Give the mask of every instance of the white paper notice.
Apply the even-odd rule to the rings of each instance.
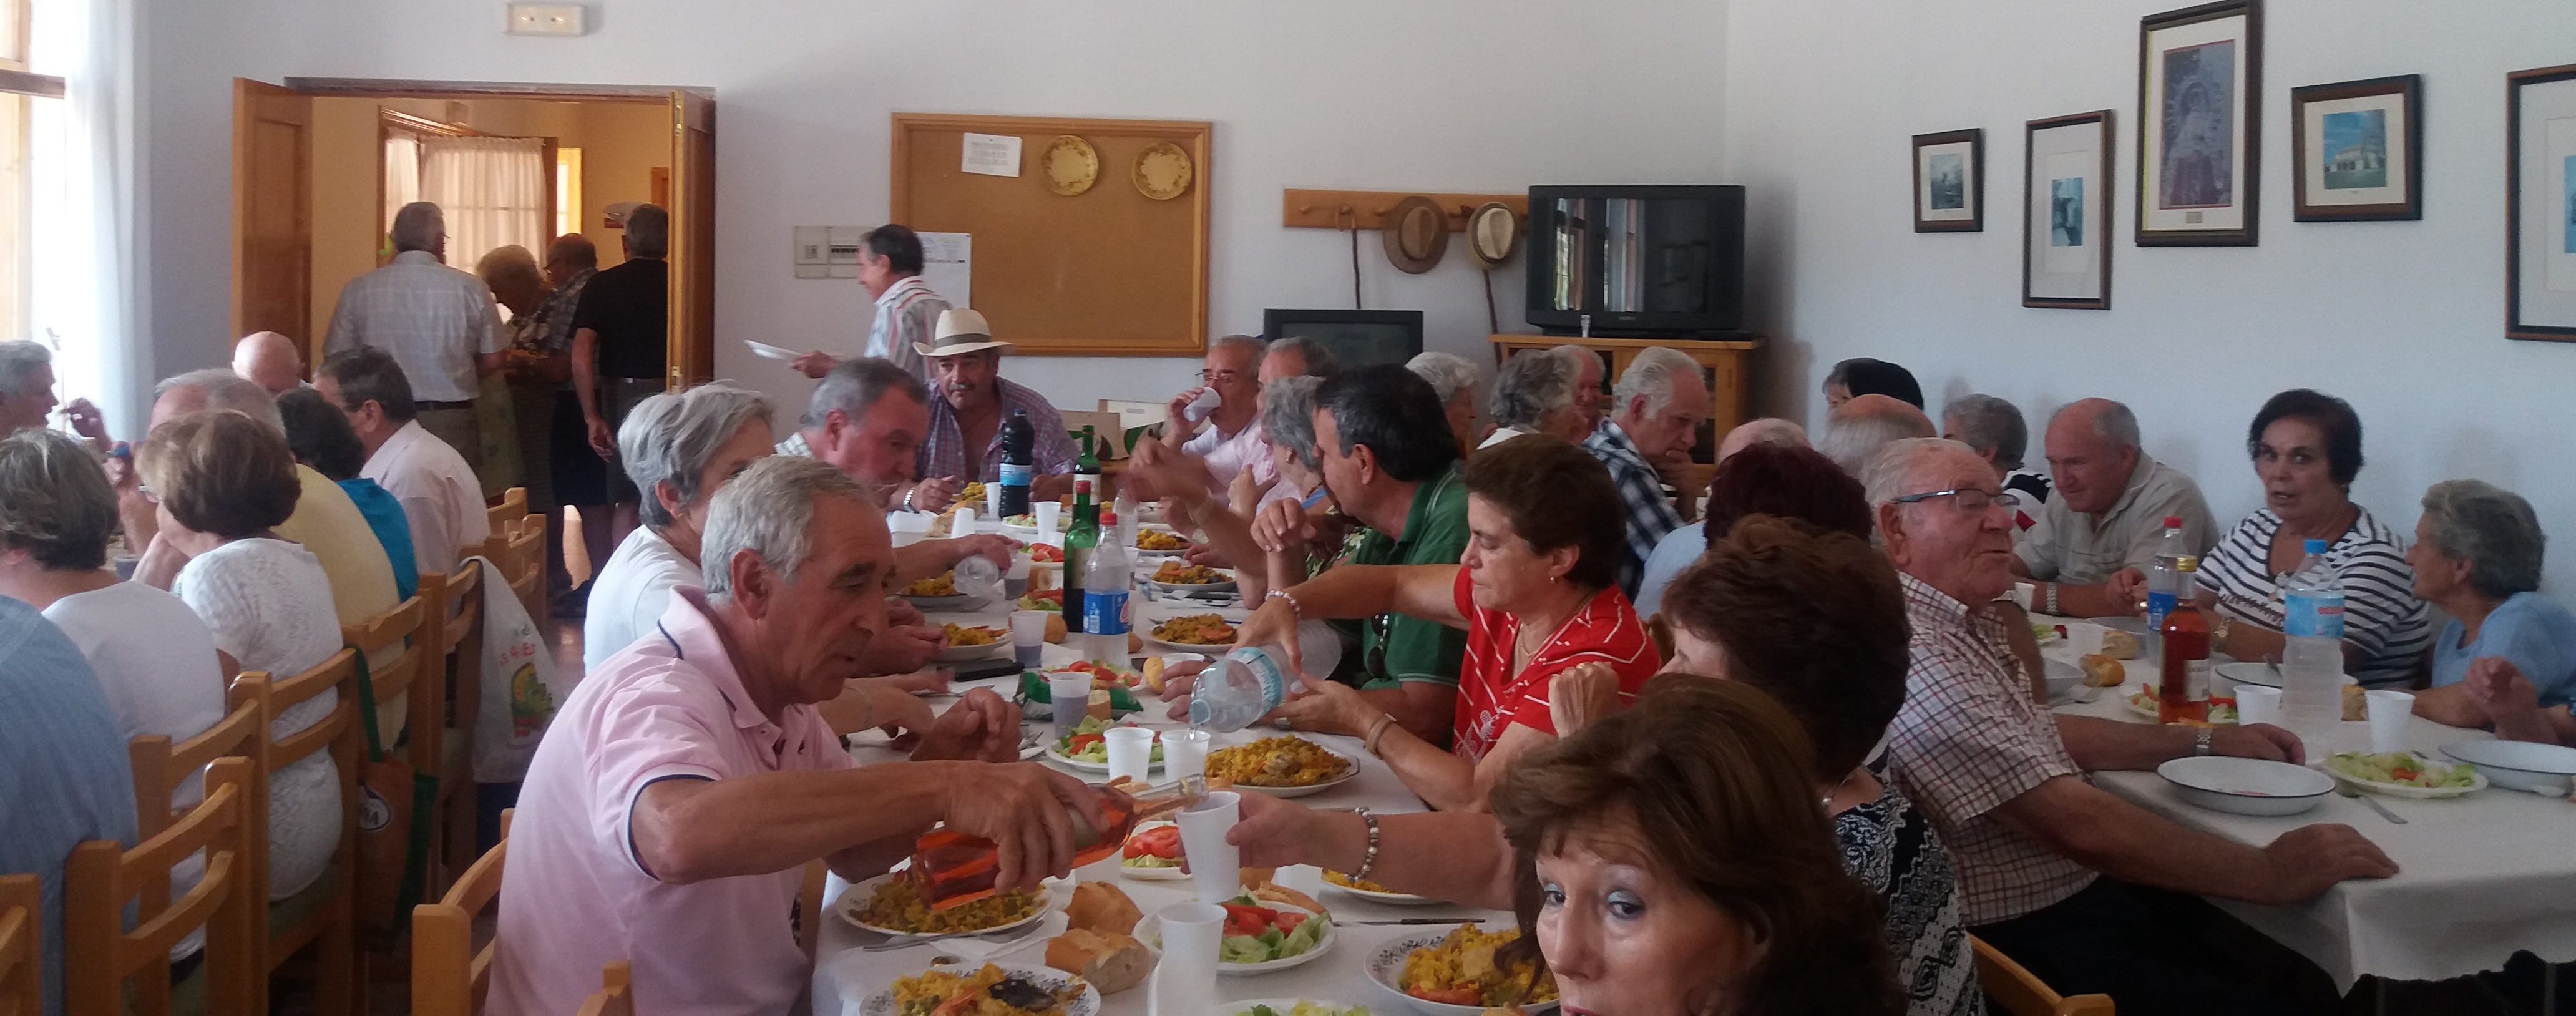
[[[1008,177],[1020,177],[1022,139],[1016,136],[967,133],[963,135],[961,172]]]
[[[955,232],[919,232],[917,236],[923,243],[924,263],[921,275],[924,284],[954,307],[971,307],[971,234]]]

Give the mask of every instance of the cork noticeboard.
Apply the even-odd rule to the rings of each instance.
[[[973,303],[991,325],[995,338],[1015,344],[1023,355],[1198,355],[1206,344],[1211,123],[1191,121],[1114,120],[895,113],[892,132],[891,219],[917,230],[971,234]],[[1087,191],[1067,197],[1048,189],[1039,160],[1058,134],[1083,137],[1099,155],[1098,179]],[[1193,171],[1187,192],[1171,200],[1148,199],[1132,180],[1138,154],[1155,142],[1172,142],[1190,155]],[[965,133],[1018,136],[1023,142],[1019,177],[968,174],[960,168]]]

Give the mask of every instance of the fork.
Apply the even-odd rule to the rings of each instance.
[[[916,936],[889,936],[887,941],[860,947],[865,952],[885,951],[955,939],[973,939],[977,933],[962,932],[956,933]],[[1045,921],[1037,921],[1016,935],[998,940],[981,940],[994,948],[988,955],[999,955],[1010,947],[1023,942],[1044,929]]]
[[[2397,824],[2407,824],[2407,820],[2399,816],[2379,802],[2375,796],[2366,794],[2349,784],[2337,779],[2335,783],[2335,790],[2339,795],[2360,800],[2390,822]]]

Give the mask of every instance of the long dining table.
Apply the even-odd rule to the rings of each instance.
[[[887,941],[839,916],[836,904],[848,889],[836,876],[827,885],[812,992],[813,1010],[819,1016],[858,1016],[868,995],[943,961],[1042,967],[1046,941],[1065,930],[1063,907],[1075,882],[1108,882],[1125,892],[1146,915],[1193,898],[1189,880],[1145,880],[1124,876],[1114,854],[1049,887],[1054,903],[1039,932],[1014,940],[1010,934],[993,937],[1010,944],[999,947],[975,938],[914,942]],[[1218,997],[1226,1002],[1297,997],[1369,1007],[1380,1013],[1405,1010],[1370,980],[1364,967],[1371,953],[1402,938],[1440,934],[1462,922],[1475,921],[1490,929],[1511,925],[1509,912],[1449,904],[1395,905],[1369,900],[1324,885],[1319,871],[1304,866],[1279,870],[1277,882],[1317,897],[1336,921],[1326,953],[1303,965],[1256,976],[1218,977]],[[1362,751],[1357,738],[1304,732],[1300,735],[1357,760],[1357,776],[1297,801],[1319,809],[1368,808],[1377,813],[1419,812],[1426,807],[1383,762]],[[1135,612],[1139,632],[1175,615],[1217,612],[1239,623],[1246,611],[1185,601],[1144,599],[1140,593]],[[1007,629],[1009,601],[970,605],[965,611],[926,611],[927,620]],[[1102,1016],[1139,1016],[1147,1012],[1147,987],[1141,986],[1102,998]],[[871,733],[852,738],[852,755],[863,764],[902,758]],[[1187,726],[1166,716],[1166,705],[1139,691],[1145,709],[1132,719],[1160,731]],[[986,686],[1009,699],[1018,688],[1018,674],[952,685],[956,692]],[[1082,658],[1076,649],[1052,643],[1044,648],[1041,668],[1060,667]],[[1257,728],[1216,736],[1215,747],[1244,743],[1278,731]],[[1104,778],[1040,756],[1041,763],[1094,782]],[[948,695],[931,703],[938,710],[957,700]],[[1031,720],[1031,729],[1048,727],[1048,720]],[[1152,779],[1165,779],[1159,764]],[[1148,645],[1141,656],[1160,651]]]
[[[2347,823],[2379,846],[2401,869],[2394,878],[2347,880],[2305,903],[2276,905],[2210,898],[2215,905],[2314,962],[2347,992],[2361,976],[2410,981],[2440,980],[2500,969],[2518,951],[2529,951],[2550,964],[2576,961],[2576,802],[2492,786],[2452,799],[2375,799],[2406,822],[2392,823],[2358,799],[2329,794],[2315,809],[2293,816],[2257,817],[2212,811],[2186,802],[2154,771],[2103,771],[2088,776],[2096,786],[2187,827],[2260,848],[2292,828],[2315,823]],[[2081,696],[2052,703],[2058,713],[2140,723],[2156,722],[2127,705],[2127,694],[2144,688],[2151,666],[2133,659],[2129,684],[2119,689],[2079,689]],[[2450,727],[2413,716],[2405,736],[2406,747],[2437,760],[2444,743],[2493,738],[2489,732]],[[2334,752],[2371,750],[2368,723],[2347,721],[2302,742],[2311,765]],[[2065,638],[2042,644],[2042,655],[2071,662],[2075,654]],[[2071,619],[2033,616],[2038,623],[2071,624]]]

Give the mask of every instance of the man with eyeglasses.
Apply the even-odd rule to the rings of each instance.
[[[1265,350],[1260,340],[1244,335],[1227,335],[1211,344],[1202,362],[1201,385],[1176,394],[1168,405],[1169,419],[1157,451],[1139,454],[1140,463],[1164,462],[1180,467],[1181,472],[1200,478],[1212,493],[1222,496],[1248,471],[1250,488],[1264,502],[1275,485],[1276,467],[1266,434],[1259,421],[1260,368]],[[1221,401],[1205,416],[1206,428],[1197,430],[1187,411],[1198,400],[1212,391]]]
[[[2319,824],[2290,829],[2259,849],[2186,828],[2092,786],[2082,775],[2089,770],[2149,769],[2177,757],[2218,754],[2300,762],[2298,738],[2269,724],[2228,727],[2155,726],[2048,713],[2019,674],[1995,600],[2012,585],[2012,522],[1992,467],[1967,446],[1940,438],[1916,438],[1892,443],[1866,466],[1863,479],[1887,555],[1897,568],[1912,631],[1907,698],[1888,730],[1887,765],[1901,791],[1932,818],[1959,873],[1968,928],[2065,994],[2105,992],[2119,999],[2122,1013],[2282,1012],[2299,1008],[2269,985],[2233,984],[2214,972],[2177,963],[2167,945],[2204,940],[2195,916],[2215,914],[2179,892],[2274,904],[2304,902],[2347,878],[2387,878],[2398,870],[2382,851],[2347,825]]]

